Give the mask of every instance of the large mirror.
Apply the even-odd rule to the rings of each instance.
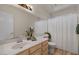
[[[14,33],[13,29],[14,25],[13,27],[13,16],[12,15],[5,12],[0,11],[0,40],[5,40],[13,37],[13,31]]]

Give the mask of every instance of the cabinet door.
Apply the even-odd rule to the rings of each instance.
[[[45,40],[42,44],[42,46],[48,45],[48,39],[46,42]]]
[[[48,53],[48,41],[46,41],[42,43],[42,55],[47,55]]]
[[[30,55],[41,55],[41,48],[37,50]]]
[[[37,44],[39,45],[34,46],[29,49],[30,50],[30,54],[31,54],[37,50],[41,48],[41,44]]]
[[[48,51],[48,44],[46,44],[46,45],[42,47],[42,51]]]
[[[43,47],[42,48],[42,53],[43,55],[47,55],[48,53],[48,45],[47,45]]]

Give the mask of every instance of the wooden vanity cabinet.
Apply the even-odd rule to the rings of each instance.
[[[48,41],[46,41],[42,43],[42,55],[48,55]]]
[[[19,53],[16,55],[48,55],[48,41],[47,40],[43,42],[32,47]]]
[[[41,55],[41,51],[42,53],[41,48],[37,50],[31,54],[29,55]]]
[[[37,44],[39,45],[36,45],[30,48],[29,51],[30,49],[30,54],[32,54],[39,50],[40,48],[41,50],[41,44]]]

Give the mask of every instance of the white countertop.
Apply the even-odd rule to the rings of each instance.
[[[0,46],[0,55],[14,55],[22,51],[31,47],[44,41],[49,40],[46,38],[43,38],[39,39],[35,40],[37,41],[33,41],[29,40],[31,41],[23,40],[25,42],[25,46],[24,44],[23,48],[21,48],[13,49],[12,47],[18,43],[14,42],[9,43],[1,45]]]

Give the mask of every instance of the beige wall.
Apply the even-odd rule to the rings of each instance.
[[[14,21],[14,30],[16,34],[24,34],[25,33],[25,29],[26,29],[39,18],[35,17],[37,16],[31,15],[31,14],[20,9],[12,6],[10,5],[0,5],[0,11],[8,13],[12,15],[13,15]]]

